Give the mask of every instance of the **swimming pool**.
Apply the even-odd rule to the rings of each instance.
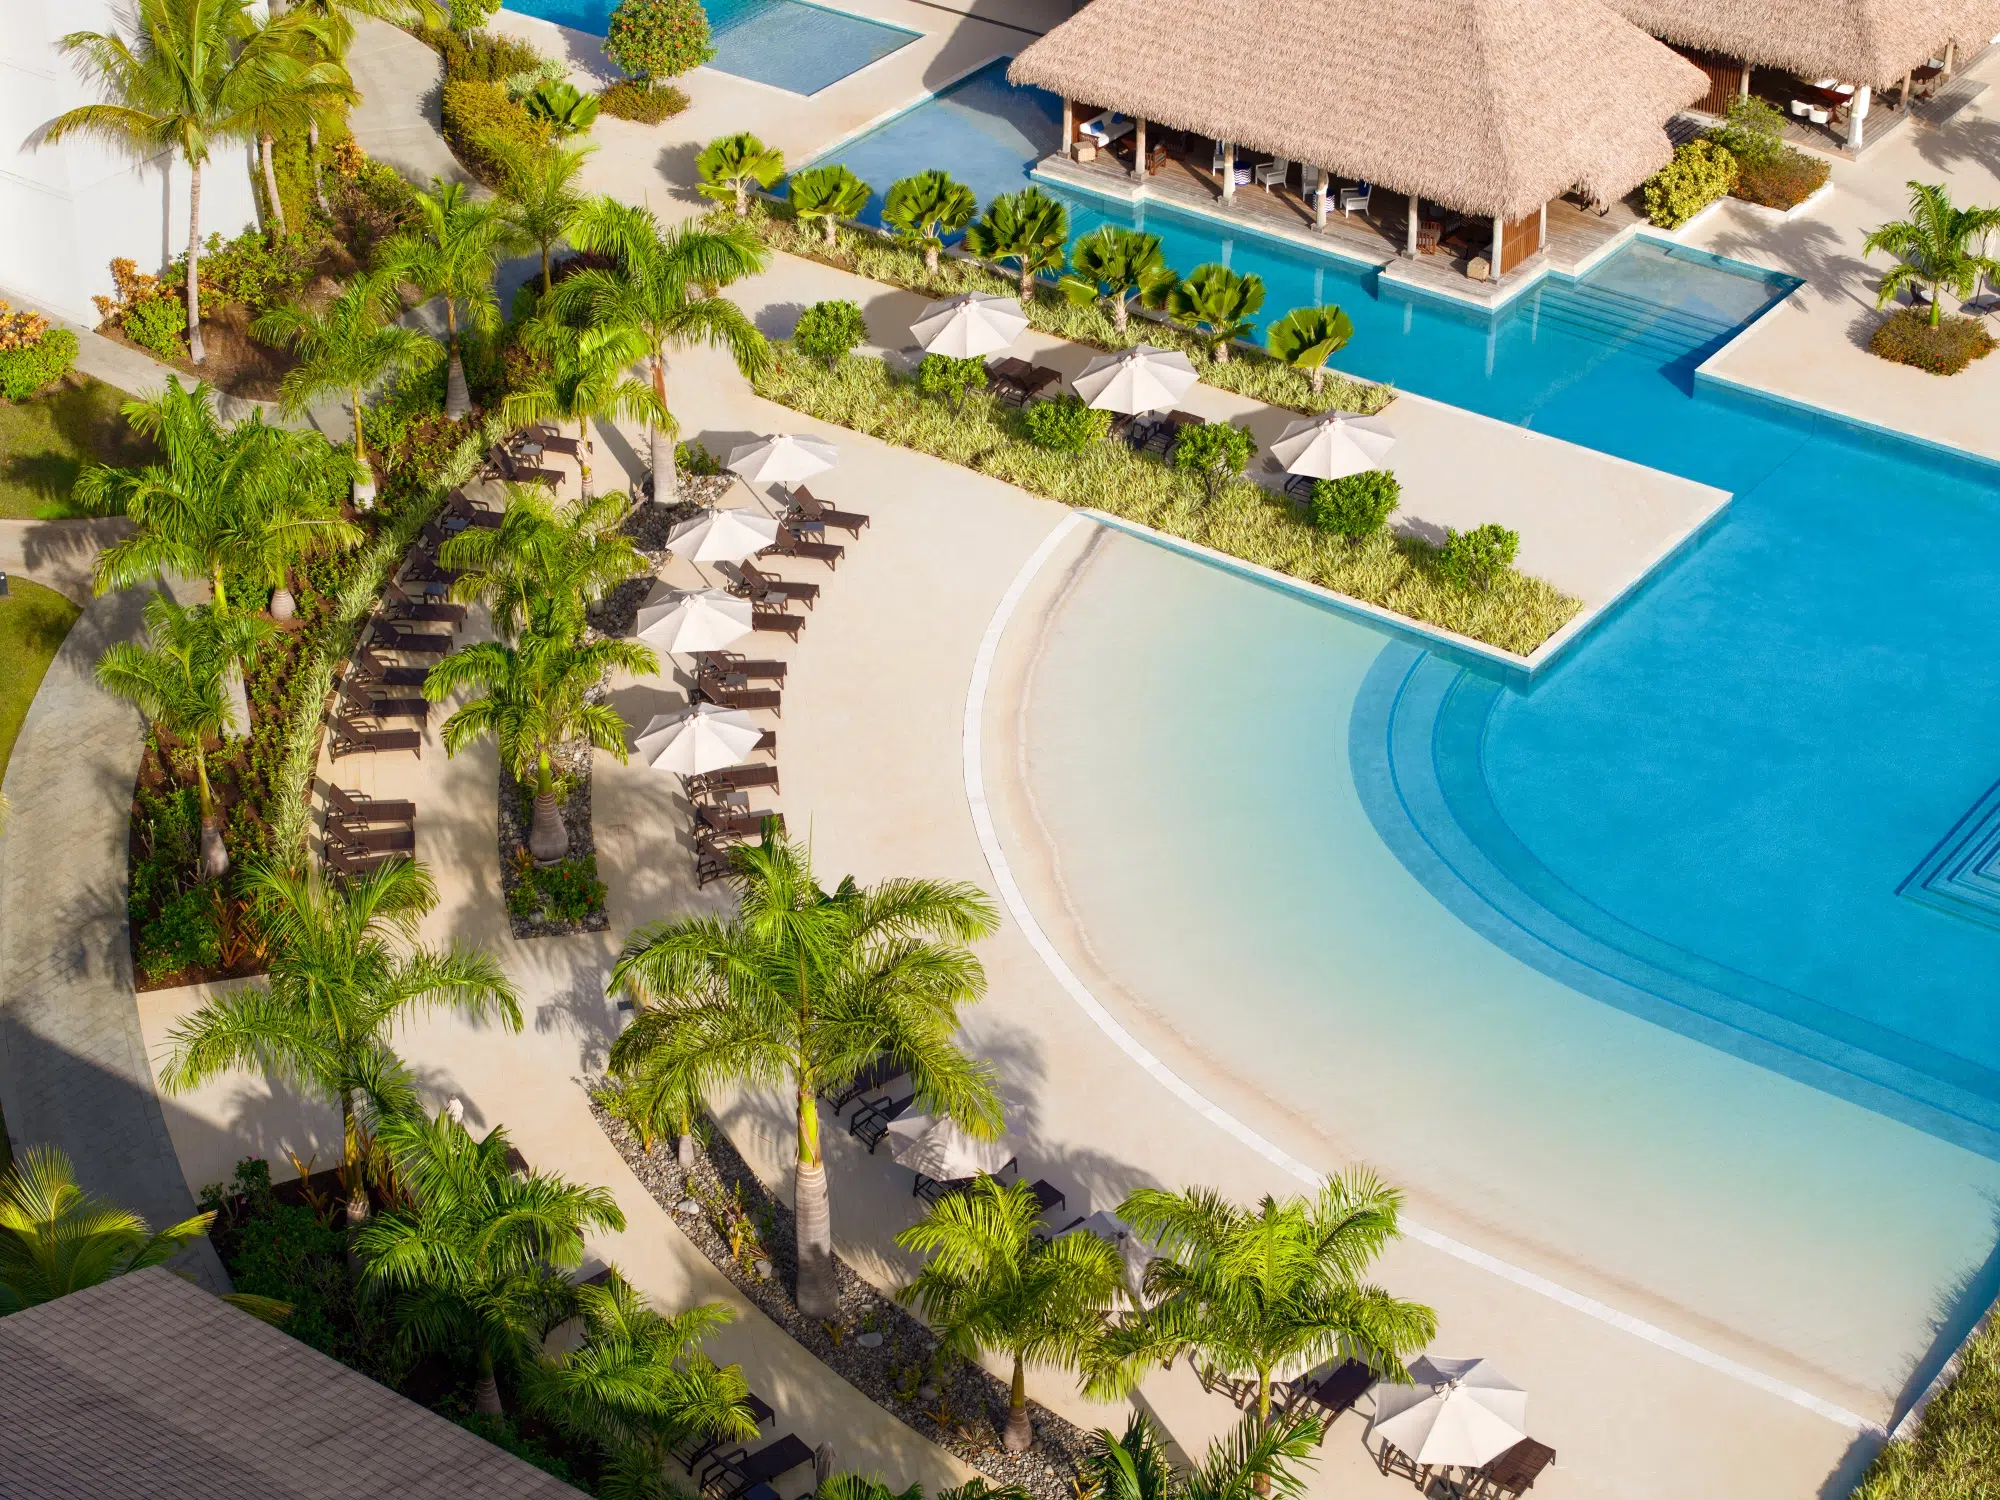
[[[716,54],[707,66],[803,95],[814,94],[914,41],[920,33],[843,11],[796,0],[704,0]],[[605,35],[617,0],[510,0],[507,8],[600,36]]]

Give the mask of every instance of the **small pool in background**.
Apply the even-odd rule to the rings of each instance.
[[[707,66],[799,94],[812,95],[909,44],[922,33],[801,0],[704,0],[716,53]],[[617,0],[510,0],[506,8],[602,37]]]

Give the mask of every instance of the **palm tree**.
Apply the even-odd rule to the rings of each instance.
[[[652,386],[628,375],[630,367],[650,353],[643,330],[628,324],[593,321],[578,325],[547,315],[530,322],[522,338],[527,347],[549,357],[550,370],[534,384],[510,392],[502,401],[502,414],[510,423],[521,424],[546,420],[576,422],[579,438],[579,494],[587,500],[593,493],[589,454],[595,450],[588,429],[593,420],[643,419],[656,429],[675,430],[673,419]]]
[[[435,703],[464,687],[483,690],[483,695],[464,704],[445,721],[441,737],[450,756],[490,733],[496,738],[502,760],[517,781],[534,789],[533,819],[527,848],[540,861],[564,858],[569,841],[558,811],[556,753],[580,739],[626,761],[626,723],[610,703],[591,699],[613,668],[636,674],[658,671],[656,653],[636,641],[606,638],[584,643],[566,635],[529,635],[512,647],[488,641],[462,648],[440,662],[427,673],[424,692]]]
[[[493,284],[500,259],[520,242],[518,233],[503,215],[498,202],[475,200],[464,183],[434,179],[431,191],[414,191],[418,226],[395,237],[384,247],[382,262],[396,281],[413,284],[425,299],[443,298],[449,359],[445,414],[456,421],[472,409],[461,356],[459,315],[461,307],[470,326],[485,331],[496,325],[500,314]]]
[[[426,1352],[473,1348],[477,1372],[475,1410],[496,1416],[503,1411],[496,1375],[501,1368],[524,1365],[549,1331],[573,1313],[577,1291],[561,1273],[581,1263],[585,1232],[598,1228],[622,1230],[626,1223],[608,1188],[574,1185],[556,1176],[515,1169],[509,1162],[510,1144],[500,1127],[479,1140],[446,1114],[431,1119],[403,1114],[384,1119],[378,1132],[407,1201],[365,1224],[355,1238],[365,1284],[395,1293],[394,1313],[411,1348]]]
[[[119,642],[108,647],[95,665],[96,680],[106,691],[134,703],[152,724],[186,750],[195,768],[201,822],[200,845],[202,877],[219,879],[230,867],[220,818],[208,772],[208,741],[232,731],[247,732],[248,725],[236,725],[225,680],[245,667],[272,629],[268,622],[214,605],[181,606],[163,591],[147,601],[144,616],[149,643]]]
[[[1137,296],[1155,297],[1179,279],[1167,265],[1159,237],[1108,223],[1080,238],[1069,251],[1074,274],[1060,278],[1059,288],[1072,303],[1082,305],[1101,298],[1108,304],[1114,329],[1121,338],[1128,330],[1130,301]]]
[[[266,424],[259,413],[226,429],[215,413],[211,389],[201,382],[186,389],[171,375],[159,398],[129,400],[121,409],[128,423],[161,451],[164,461],[129,470],[94,464],[81,473],[72,492],[79,506],[99,514],[124,514],[136,523],[134,531],[99,554],[92,583],[99,594],[144,581],[159,572],[209,580],[216,605],[227,609],[226,573],[249,573],[283,582],[285,564],[311,555],[358,546],[363,533],[340,515],[334,485],[359,472],[354,462],[313,432],[294,432]]]
[[[677,1137],[677,1164],[684,1170],[694,1167],[696,1150],[695,1119],[707,1106],[700,1089],[670,1065],[648,1069],[643,1066],[628,1077],[608,1079],[593,1095],[607,1112],[627,1125],[637,1135],[641,1151],[649,1156],[660,1136],[671,1133]]]
[[[204,1212],[154,1234],[138,1215],[88,1195],[77,1182],[71,1162],[63,1152],[51,1146],[29,1146],[0,1178],[0,1316],[36,1306],[128,1273],[162,1263],[205,1234],[214,1215]]]
[[[732,203],[738,218],[747,213],[750,183],[767,190],[785,173],[783,152],[765,146],[759,138],[747,132],[740,132],[733,135],[715,138],[697,155],[698,192],[715,201]]]
[[[734,1319],[726,1303],[701,1303],[671,1317],[658,1313],[614,1271],[605,1284],[580,1286],[574,1293],[585,1341],[574,1351],[525,1366],[521,1374],[525,1403],[538,1414],[576,1437],[602,1445],[608,1455],[606,1492],[629,1490],[645,1477],[658,1477],[675,1449],[691,1439],[714,1438],[728,1444],[756,1438],[759,1429],[746,1404],[748,1391],[739,1366],[718,1367],[701,1347],[711,1333]]]
[[[296,128],[303,107],[315,132],[322,117],[338,117],[360,100],[341,58],[335,55],[325,21],[299,14],[275,41],[283,48],[300,82],[294,87],[267,98],[252,109],[259,164],[269,213],[280,234],[290,233],[273,164],[276,134]],[[262,23],[262,30],[278,26],[281,22],[275,17]]]
[[[413,1107],[412,1083],[388,1041],[394,1028],[418,1011],[449,1008],[475,1020],[498,1019],[517,1032],[523,1027],[517,991],[493,957],[476,948],[429,949],[414,942],[419,921],[438,904],[436,889],[422,864],[400,859],[336,885],[260,867],[249,870],[247,887],[270,952],[266,984],[213,998],[169,1032],[171,1052],[160,1078],[168,1093],[182,1093],[233,1067],[260,1065],[300,1092],[339,1107],[343,1131],[343,1169],[349,1225],[361,1224],[371,1212],[365,1181],[367,1125]]]
[[[829,164],[805,169],[792,175],[789,181],[789,196],[796,218],[805,223],[820,222],[827,248],[830,252],[837,248],[837,234],[840,220],[853,218],[865,208],[871,189],[844,164]]]
[[[286,12],[316,22],[315,32],[322,38],[332,59],[344,65],[354,37],[353,16],[364,16],[406,28],[441,29],[449,19],[447,11],[430,0],[287,0]],[[308,154],[315,199],[322,212],[332,214],[323,190],[319,157],[321,117],[315,112],[308,122]]]
[[[966,1192],[942,1197],[921,1221],[895,1235],[898,1245],[930,1257],[898,1297],[915,1305],[950,1350],[968,1360],[993,1350],[1012,1358],[1009,1415],[1002,1446],[1009,1452],[1024,1452],[1034,1441],[1026,1405],[1025,1366],[1030,1361],[1075,1371],[1092,1363],[1104,1334],[1106,1316],[1124,1285],[1124,1263],[1108,1240],[1085,1232],[1044,1242],[1036,1233],[1041,1207],[1027,1184],[1019,1180],[1003,1188],[993,1177],[982,1177]]]
[[[498,528],[469,527],[444,542],[439,552],[440,565],[461,572],[451,591],[458,602],[485,602],[502,637],[510,640],[523,630],[542,635],[580,635],[586,608],[620,583],[651,571],[651,565],[622,530],[631,504],[621,491],[564,504],[542,485],[508,485],[507,504]]]
[[[373,481],[364,434],[365,392],[379,382],[433,366],[445,351],[438,342],[421,332],[389,321],[400,305],[391,278],[379,273],[358,275],[319,312],[297,302],[270,308],[250,326],[255,338],[290,349],[299,362],[280,381],[280,399],[287,416],[298,416],[315,400],[336,395],[348,398],[354,427],[355,458],[363,477],[356,482],[371,498]]]
[[[1307,371],[1315,396],[1323,391],[1327,360],[1351,339],[1354,330],[1350,319],[1337,305],[1294,308],[1266,330],[1266,345],[1276,357],[1295,368]]]
[[[895,182],[887,193],[882,215],[883,223],[900,238],[918,244],[923,250],[927,275],[936,276],[945,236],[964,230],[977,212],[977,202],[972,190],[939,170],[928,170]]]
[[[1869,235],[1864,244],[1865,255],[1884,250],[1899,259],[1884,275],[1878,294],[1878,307],[1886,305],[1909,285],[1926,287],[1930,295],[1930,327],[1941,326],[1941,292],[1947,288],[1962,299],[1970,297],[1980,276],[2000,277],[2000,262],[1983,254],[1985,237],[2000,227],[2000,208],[1955,209],[1945,186],[1909,181],[1911,218],[1885,224]],[[1974,254],[1969,246],[1975,236],[1981,240],[1982,253]]]
[[[41,137],[50,144],[80,134],[149,159],[172,150],[190,170],[186,303],[188,344],[196,365],[206,360],[200,325],[200,217],[203,169],[215,149],[250,143],[266,130],[303,127],[329,95],[351,90],[344,67],[312,52],[317,39],[310,16],[287,15],[260,27],[253,16],[254,0],[136,0],[137,36],[130,42],[120,35],[81,31],[64,36],[59,44],[102,82],[113,101],[79,106],[45,125]]]
[[[1032,301],[1036,274],[1060,269],[1064,262],[1068,228],[1066,206],[1034,187],[993,199],[983,217],[968,227],[964,242],[967,249],[987,261],[1016,261],[1019,277],[1019,295],[1024,305]]]
[[[1135,1411],[1120,1438],[1101,1428],[1094,1435],[1092,1449],[1083,1462],[1083,1482],[1099,1500],[1249,1500],[1275,1491],[1288,1500],[1302,1493],[1305,1485],[1295,1466],[1313,1461],[1322,1433],[1318,1417],[1302,1411],[1289,1414],[1268,1425],[1249,1415],[1230,1435],[1213,1440],[1203,1462],[1185,1474],[1176,1470],[1151,1420],[1144,1411]]]
[[[1236,272],[1220,264],[1213,263],[1197,267],[1188,277],[1165,292],[1164,304],[1170,316],[1204,336],[1211,361],[1220,364],[1229,361],[1231,342],[1248,334],[1265,297],[1265,284],[1260,276]]]
[[[797,1131],[794,1195],[798,1249],[797,1306],[811,1317],[833,1317],[838,1303],[817,1092],[844,1084],[884,1051],[904,1066],[926,1107],[978,1134],[998,1135],[1002,1112],[986,1065],[970,1059],[955,1042],[959,1011],[984,993],[984,969],[965,945],[995,931],[998,917],[989,898],[971,884],[900,878],[867,888],[845,878],[831,894],[817,884],[806,850],[767,827],[763,840],[736,853],[739,910],[731,917],[690,916],[641,927],[630,934],[611,975],[611,987],[645,1003],[611,1051],[612,1072],[623,1079],[661,1073],[671,1082],[704,1090],[734,1080],[790,1089]]]
[[[538,246],[543,296],[551,291],[551,252],[562,239],[587,199],[574,186],[586,158],[598,148],[590,142],[578,147],[550,146],[538,150],[495,140],[492,146],[503,167],[502,203],[505,219],[522,238]]]
[[[1362,1359],[1380,1371],[1394,1370],[1435,1335],[1435,1313],[1361,1281],[1361,1275],[1398,1231],[1401,1194],[1363,1168],[1328,1178],[1316,1198],[1263,1198],[1254,1210],[1241,1209],[1210,1189],[1139,1189],[1126,1199],[1118,1214],[1164,1252],[1146,1271],[1147,1304],[1107,1337],[1112,1362],[1094,1373],[1093,1388],[1107,1393],[1127,1390],[1148,1362],[1185,1352],[1226,1373],[1248,1373],[1256,1379],[1256,1420],[1269,1425],[1272,1372],[1287,1365],[1308,1368],[1338,1353]]]
[[[769,343],[735,302],[718,294],[718,288],[766,268],[770,252],[747,226],[718,231],[684,224],[662,234],[651,212],[606,197],[593,200],[579,214],[570,236],[583,249],[615,255],[615,268],[587,270],[567,280],[551,301],[551,313],[572,323],[588,320],[638,329],[645,340],[653,390],[662,410],[667,409],[668,350],[699,345],[727,348],[746,377],[761,374],[771,359]],[[671,424],[653,423],[649,426],[654,501],[665,504],[679,492]]]

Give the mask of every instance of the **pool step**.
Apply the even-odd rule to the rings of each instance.
[[[1685,307],[1668,305],[1587,282],[1549,284],[1537,293],[1539,316],[1616,346],[1640,350],[1668,362],[1686,357],[1726,338],[1740,326],[1739,322]]]

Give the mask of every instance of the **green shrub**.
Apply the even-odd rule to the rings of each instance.
[[[509,36],[466,27],[462,30],[421,32],[422,39],[441,54],[447,81],[468,80],[499,83],[524,73],[538,71],[545,60],[530,44]]]
[[[598,95],[584,93],[565,80],[544,80],[518,99],[529,115],[559,140],[589,131],[598,114],[602,102]]]
[[[1707,139],[1730,153],[1743,168],[1765,165],[1776,161],[1786,150],[1783,140],[1785,116],[1778,108],[1754,95],[1737,95],[1728,105],[1723,123],[1706,132]]]
[[[501,181],[506,170],[502,152],[494,148],[512,146],[538,150],[549,143],[550,131],[545,124],[536,120],[522,104],[508,97],[502,84],[473,79],[461,79],[444,84],[441,112],[445,137],[457,155],[475,175],[490,183]]]
[[[1255,449],[1255,443],[1247,430],[1225,422],[1209,422],[1182,428],[1173,448],[1172,461],[1175,469],[1201,482],[1210,501],[1217,497],[1225,484],[1243,474]]]
[[[456,33],[476,33],[490,20],[500,7],[500,0],[449,0],[450,25]]]
[[[723,472],[721,464],[698,439],[680,442],[676,447],[676,467],[681,474],[697,477],[714,476]]]
[[[1081,453],[1102,441],[1109,432],[1112,413],[1087,407],[1076,395],[1065,395],[1055,400],[1031,403],[1022,413],[1022,430],[1027,439],[1037,447],[1061,453]]]
[[[517,865],[518,882],[507,895],[507,905],[512,916],[549,923],[578,923],[603,910],[607,887],[597,876],[594,856],[565,859],[548,866],[535,865],[531,858]]]
[[[697,0],[621,0],[610,18],[604,49],[609,58],[631,76],[653,82],[672,78],[710,60],[714,55],[707,14]]]
[[[576,1486],[582,1483],[581,1477],[565,1460],[558,1456],[539,1438],[522,1433],[514,1420],[504,1414],[496,1415],[473,1412],[452,1415],[456,1423],[497,1447],[569,1485]]]
[[[1803,202],[1825,184],[1830,174],[1830,162],[1792,148],[1787,148],[1769,162],[1757,164],[1743,163],[1732,195],[1747,202],[1787,211]]]
[[[1995,340],[1980,320],[1946,314],[1935,329],[1930,325],[1928,312],[1918,308],[1901,308],[1891,314],[1877,329],[1870,342],[1871,352],[1884,359],[1910,365],[1936,375],[1956,375],[1975,359],[1983,358],[1995,348]]]
[[[598,96],[602,114],[643,123],[655,124],[682,112],[688,105],[688,98],[679,88],[670,84],[648,85],[639,81],[627,79],[612,84]]]
[[[204,312],[219,304],[238,304],[254,317],[273,306],[295,300],[315,276],[324,240],[321,233],[303,228],[297,233],[282,236],[251,227],[226,244],[217,233],[209,235],[199,264]],[[186,287],[186,258],[184,254],[175,260],[162,284],[172,290]]]
[[[1729,151],[1707,140],[1696,139],[1679,145],[1670,164],[1646,180],[1643,190],[1645,208],[1652,223],[1663,228],[1678,228],[1708,205],[1731,191],[1738,175],[1737,161]]]
[[[1486,523],[1467,532],[1447,531],[1447,541],[1437,552],[1436,564],[1438,572],[1448,581],[1462,588],[1490,589],[1495,579],[1511,568],[1518,549],[1518,533],[1494,523]]]
[[[0,395],[9,401],[24,401],[62,378],[73,368],[78,351],[78,337],[67,328],[49,327],[34,343],[0,350]]]
[[[1313,486],[1310,508],[1312,523],[1320,529],[1346,538],[1352,543],[1380,533],[1392,513],[1399,507],[1400,483],[1391,471],[1376,469],[1332,479],[1317,480]]]
[[[844,300],[829,300],[816,303],[801,312],[793,337],[793,344],[799,353],[825,362],[830,368],[867,340],[865,317],[856,303]]]
[[[124,312],[121,327],[126,336],[141,347],[164,359],[173,360],[187,357],[188,351],[184,339],[186,324],[186,308],[177,296],[162,296],[135,303]]]
[[[917,371],[917,386],[924,394],[945,399],[955,411],[961,406],[967,396],[985,387],[988,376],[984,360],[975,357],[959,358],[928,353],[922,360]]]
[[[221,960],[221,945],[217,922],[215,887],[197,884],[169,899],[157,916],[140,930],[137,941],[139,963],[149,979],[156,980],[185,970],[214,968]]]

